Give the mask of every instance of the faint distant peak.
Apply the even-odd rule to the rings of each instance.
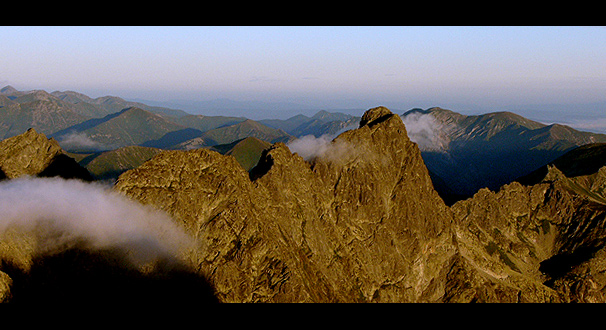
[[[422,114],[420,115],[428,114],[432,114],[434,117],[443,116],[458,117],[460,116],[467,117],[451,110],[446,109],[438,107],[432,107],[425,110],[424,110],[420,108],[413,108],[407,111],[402,115],[405,116],[412,114]]]
[[[18,92],[18,90],[13,87],[9,85],[8,85],[0,89],[0,94],[9,95],[7,94],[12,94]]]
[[[319,120],[325,122],[334,121],[338,120],[343,121],[347,120],[353,117],[352,115],[347,114],[339,112],[329,112],[325,110],[320,110],[320,111],[315,114],[315,115],[310,118],[314,120]]]
[[[325,110],[320,110],[320,111],[316,113],[313,117],[314,118],[323,118],[331,115],[331,113]]]
[[[94,103],[94,100],[86,95],[78,92],[67,90],[69,91],[55,91],[51,93],[50,94],[62,100],[72,103],[77,103],[81,102]]]

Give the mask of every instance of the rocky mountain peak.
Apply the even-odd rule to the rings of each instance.
[[[468,199],[448,208],[434,190],[418,146],[408,139],[401,118],[380,106],[365,113],[358,129],[343,133],[330,142],[324,151],[308,161],[290,151],[287,145],[278,143],[265,150],[258,165],[247,175],[232,158],[210,151],[170,152],[160,154],[138,169],[127,172],[119,178],[116,189],[130,197],[168,212],[198,237],[203,248],[195,252],[195,266],[210,281],[220,301],[241,302],[473,302],[603,301],[606,281],[601,275],[606,254],[603,249],[604,205],[595,194],[605,172],[600,170],[591,181],[571,179],[552,168],[546,180],[530,186],[512,182],[496,193],[484,188]]]
[[[36,132],[32,127],[24,133],[4,140],[0,142],[0,168],[9,179],[25,175],[36,176],[61,176],[67,178],[78,178],[86,180],[92,179],[89,173],[81,167],[71,158],[66,155],[56,140],[52,138],[48,139],[44,134]]]
[[[282,142],[265,147],[257,165],[249,171],[244,170],[235,157],[206,149],[162,151],[137,168],[125,172],[117,180],[114,190],[134,200],[166,212],[172,220],[195,238],[195,244],[182,256],[196,276],[208,280],[215,298],[222,302],[517,302],[606,301],[606,230],[606,171],[603,145],[586,146],[544,170],[535,182],[528,184],[514,182],[494,191],[484,188],[468,199],[447,207],[435,190],[417,144],[409,140],[402,118],[383,106],[365,112],[358,128],[347,131],[319,146],[314,157],[302,157]],[[0,176],[15,177],[18,168],[38,176],[53,175],[69,161],[55,141],[31,129],[19,136],[0,142]],[[0,269],[0,300],[10,286],[14,271]],[[0,251],[0,262],[20,252],[9,243],[10,249]],[[84,264],[87,268],[101,258],[92,255]],[[62,265],[69,265],[74,259],[69,255],[62,257]],[[15,292],[35,281],[16,285]],[[51,265],[48,274],[62,274]]]
[[[212,283],[221,301],[316,301],[438,301],[442,295],[445,285],[442,270],[455,252],[450,229],[452,214],[434,190],[417,146],[408,140],[401,119],[386,108],[375,108],[366,112],[361,128],[343,133],[332,142],[329,148],[335,148],[309,162],[291,151],[284,143],[276,143],[264,151],[258,164],[249,175],[231,157],[210,151],[175,151],[161,153],[137,169],[126,172],[119,177],[115,188],[130,197],[168,212],[193,233],[205,248],[198,252],[197,266]]]
[[[18,92],[18,90],[13,87],[9,85],[8,85],[0,89],[0,94],[3,94],[8,95],[12,94],[16,92]]]
[[[53,161],[51,160],[63,152],[56,140],[52,139],[47,139],[45,135],[37,132],[32,127],[23,134],[6,139],[0,142],[0,166],[8,178],[14,178],[23,175],[35,175],[41,172]]]
[[[366,111],[362,117],[360,123],[360,127],[367,126],[365,125],[372,126],[375,124],[385,120],[392,116],[394,114],[390,110],[384,107],[380,106],[380,107],[373,108]]]

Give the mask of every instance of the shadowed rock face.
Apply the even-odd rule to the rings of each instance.
[[[7,295],[6,300],[12,303],[53,303],[72,304],[76,303],[117,305],[136,303],[140,304],[165,303],[187,304],[214,303],[218,302],[211,287],[205,279],[184,265],[169,263],[159,265],[152,271],[146,271],[128,266],[121,251],[106,250],[92,250],[86,247],[75,247],[50,255],[39,255],[32,258],[30,270],[25,271],[9,263],[2,264],[4,272],[10,275],[10,290],[6,290]]]
[[[444,293],[444,270],[455,252],[451,230],[452,214],[434,190],[416,144],[409,141],[402,120],[385,108],[380,107],[366,112],[359,129],[344,133],[332,141],[330,152],[308,163],[279,142],[264,152],[259,163],[249,176],[233,159],[208,150],[171,151],[160,154],[139,168],[123,174],[116,183],[116,189],[135,199],[167,211],[198,237],[201,245],[198,262],[201,270],[214,286],[220,301],[324,302],[335,301],[438,301]]]
[[[470,199],[458,202],[452,206],[455,217],[455,229],[460,254],[473,268],[474,277],[467,278],[468,285],[453,292],[445,301],[502,301],[541,302],[550,301],[573,302],[605,302],[606,278],[601,275],[606,269],[604,261],[604,244],[606,237],[606,200],[603,193],[605,187],[606,167],[584,176],[567,177],[556,167],[550,166],[545,168],[542,178],[535,178],[536,185],[523,185],[517,182],[504,186],[496,193],[483,188]],[[565,155],[568,165],[575,162]],[[583,167],[583,163],[574,163],[575,168]],[[596,164],[585,164],[592,167]]]

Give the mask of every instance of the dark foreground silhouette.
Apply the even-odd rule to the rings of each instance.
[[[128,264],[120,252],[109,250],[92,251],[73,248],[58,254],[34,258],[32,266],[28,273],[4,263],[1,269],[13,279],[9,303],[55,303],[78,304],[82,303],[103,304],[139,303],[148,304],[184,304],[217,303],[212,287],[203,277],[189,270],[185,266],[169,261],[162,262],[151,271],[144,273]]]

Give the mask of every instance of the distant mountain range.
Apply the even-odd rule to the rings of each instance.
[[[5,138],[20,134],[29,128],[33,128],[42,133],[48,135],[90,119],[99,118],[115,113],[129,107],[137,107],[165,117],[178,117],[188,114],[180,110],[157,107],[151,107],[140,103],[126,101],[118,97],[108,96],[93,99],[83,94],[71,91],[61,92],[57,91],[50,93],[42,90],[24,91],[19,91],[9,85],[0,90],[0,116],[0,137]]]
[[[269,119],[276,119],[285,120],[293,116],[300,114],[308,116],[312,116],[321,109],[331,108],[331,112],[336,112],[362,114],[366,109],[360,102],[364,104],[375,104],[375,102],[366,101],[341,100],[318,102],[311,100],[296,99],[287,102],[283,101],[259,101],[251,100],[241,101],[225,98],[217,98],[206,100],[181,100],[159,101],[140,99],[131,99],[134,101],[144,104],[175,109],[180,109],[192,113],[201,113],[211,116],[245,116],[250,119],[256,120]]]
[[[425,161],[437,191],[450,203],[470,197],[481,188],[486,187],[492,190],[498,190],[502,185],[513,181],[554,160],[572,149],[589,143],[606,142],[606,135],[579,131],[566,126],[557,124],[547,125],[531,120],[510,112],[497,112],[474,116],[466,116],[452,111],[439,108],[433,108],[425,110],[414,109],[404,113],[402,117],[411,139],[419,144]]]
[[[225,116],[192,115],[184,111],[165,107],[151,106],[138,102],[127,101],[114,95],[95,98],[73,91],[55,91],[51,93],[42,90],[20,91],[10,85],[0,89],[0,137],[4,139],[21,134],[30,128],[57,140],[63,149],[89,169],[96,178],[111,178],[128,169],[139,165],[156,154],[156,150],[171,149],[211,148],[225,154],[230,154],[242,161],[245,168],[252,168],[262,153],[258,146],[278,142],[289,142],[303,135],[314,135],[333,134],[350,125],[357,124],[359,118],[347,114],[322,111],[311,117],[301,115],[285,120],[269,120],[255,121],[245,117]],[[233,104],[235,113],[242,113],[241,104]]]
[[[129,101],[113,96],[93,98],[74,91],[20,91],[10,86],[0,89],[0,138],[5,139],[22,133],[31,128],[57,140],[61,146],[98,178],[114,178],[125,170],[138,166],[160,151],[166,149],[186,150],[200,148],[212,149],[224,154],[233,154],[247,170],[252,168],[261,155],[262,147],[275,142],[289,142],[306,135],[333,137],[345,130],[359,127],[360,117],[338,112],[319,111],[313,117],[301,114],[285,119],[252,120],[239,115],[245,112],[240,103],[232,103],[234,111],[217,115],[194,115],[182,110]],[[606,135],[579,131],[563,125],[546,125],[509,112],[497,112],[474,116],[466,116],[453,111],[439,108],[409,110],[401,115],[410,139],[418,144],[436,190],[448,204],[470,197],[484,186],[494,190],[532,172],[577,147],[591,143],[606,142]],[[198,102],[196,106],[207,106],[213,110],[212,102],[205,105]]]
[[[589,143],[571,150],[516,181],[500,187],[498,193],[482,188],[472,197],[447,206],[439,196],[419,148],[447,154],[470,145],[481,146],[502,157],[500,161],[513,167],[526,149],[538,151],[566,149],[568,145],[597,138],[554,125],[543,125],[507,112],[465,117],[442,109],[417,110],[401,116],[384,107],[369,109],[360,119],[358,128],[347,131],[330,140],[329,151],[308,161],[291,151],[285,143],[269,143],[253,137],[189,151],[130,146],[90,154],[65,152],[56,140],[32,130],[0,141],[0,189],[3,214],[0,241],[0,302],[101,302],[109,304],[119,301],[154,303],[259,302],[446,302],[466,303],[489,302],[606,302],[606,143]],[[141,109],[130,107],[80,127],[82,133],[119,119],[137,129],[162,118]],[[106,178],[122,173],[112,187],[56,178],[89,180]],[[256,123],[246,120],[225,127],[242,126],[255,127]],[[497,147],[518,151],[518,155],[501,153]],[[328,112],[316,117],[333,117]]]

